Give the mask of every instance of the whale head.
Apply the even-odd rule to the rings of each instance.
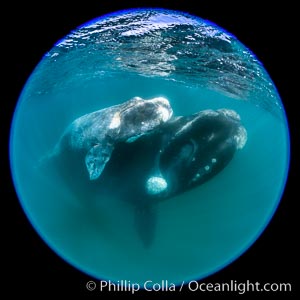
[[[118,132],[118,139],[121,141],[133,142],[138,138],[146,134],[148,134],[159,127],[162,124],[166,123],[172,117],[173,111],[168,100],[166,98],[160,97],[154,98],[147,100],[137,97],[135,97],[126,103],[122,109],[118,112],[115,120],[120,120],[113,122],[121,124],[120,128]]]
[[[218,110],[205,110],[188,117],[179,117],[166,124],[168,133],[168,141],[160,153],[158,167],[162,177],[166,182],[167,188],[164,192],[165,196],[171,196],[204,183],[220,172],[232,159],[236,151],[244,147],[247,140],[247,133],[240,121],[240,117],[235,111],[226,109]]]

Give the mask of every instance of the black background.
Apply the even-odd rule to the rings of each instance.
[[[2,284],[2,291],[14,295],[60,295],[88,297],[122,296],[122,293],[112,293],[88,292],[85,287],[85,283],[92,278],[76,270],[61,259],[41,240],[28,221],[17,199],[12,183],[9,168],[8,150],[9,130],[14,108],[20,93],[30,74],[46,52],[50,50],[55,43],[78,26],[101,15],[118,10],[139,7],[160,7],[181,10],[211,21],[235,35],[240,41],[254,52],[267,70],[279,91],[287,113],[291,135],[292,156],[288,181],[280,204],[272,220],[262,235],[248,251],[226,268],[205,279],[206,282],[225,282],[231,280],[269,282],[291,282],[293,286],[293,293],[283,293],[283,297],[291,296],[296,290],[296,265],[299,261],[296,256],[296,244],[299,234],[296,230],[296,209],[294,204],[299,198],[292,188],[296,185],[295,148],[300,136],[296,126],[298,115],[296,105],[297,99],[292,91],[294,86],[293,73],[296,69],[298,51],[295,43],[298,39],[295,28],[296,24],[295,16],[296,8],[286,1],[280,5],[274,3],[267,7],[261,7],[260,1],[223,1],[219,3],[215,1],[125,1],[121,2],[112,1],[82,1],[78,3],[70,2],[41,1],[34,5],[27,1],[22,4],[11,3],[2,8],[1,55],[2,74],[4,81],[0,111],[1,115],[1,132],[4,136],[1,146],[1,176],[0,187],[2,207],[1,211],[2,231],[5,238],[1,244],[5,280]],[[175,296],[207,297],[214,294],[186,291]],[[161,294],[166,297],[172,297],[176,295],[170,292]],[[143,296],[154,297],[153,293],[142,293]]]

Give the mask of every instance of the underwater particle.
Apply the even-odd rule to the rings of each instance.
[[[217,162],[218,161],[214,158],[213,157],[211,161],[213,164]]]
[[[206,165],[204,169],[207,171],[209,171],[210,168],[207,164],[207,167]]]
[[[148,194],[155,195],[160,193],[166,190],[168,185],[165,179],[161,177],[159,177],[153,176],[148,179],[146,185],[146,189]]]

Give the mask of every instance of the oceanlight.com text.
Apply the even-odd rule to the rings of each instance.
[[[217,283],[210,283],[194,281],[182,281],[180,285],[176,285],[168,280],[163,280],[159,282],[155,282],[151,280],[148,280],[143,283],[132,282],[129,280],[120,280],[115,282],[109,281],[88,281],[85,288],[89,291],[94,291],[123,292],[129,292],[133,294],[141,290],[148,292],[180,292],[184,290],[186,291],[203,293],[216,292],[234,292],[240,294],[244,294],[250,292],[264,292],[268,293],[281,292],[292,292],[292,287],[291,283],[276,282],[268,283],[252,282],[248,280],[244,282],[240,282],[236,280],[231,280],[227,282]]]

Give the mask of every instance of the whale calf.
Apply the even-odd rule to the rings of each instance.
[[[85,164],[90,180],[95,180],[99,178],[111,156],[116,144],[122,142],[132,142],[142,136],[149,133],[154,130],[163,123],[168,121],[171,117],[173,112],[168,100],[162,97],[146,100],[139,97],[134,97],[124,103],[90,113],[78,118],[71,123],[65,131],[51,156],[58,156],[65,152],[77,154],[79,160],[84,160]]]

